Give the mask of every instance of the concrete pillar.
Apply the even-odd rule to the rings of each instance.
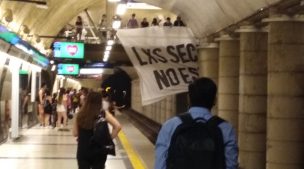
[[[239,84],[239,59],[240,53],[239,40],[232,38],[228,35],[224,35],[216,40],[220,41],[219,54],[219,69],[218,102],[218,115],[220,116],[232,124],[235,129],[239,128],[238,127],[238,118]]]
[[[268,50],[268,95],[267,138],[267,169],[303,169],[304,163],[303,157],[304,153],[304,69],[304,18],[295,18],[283,17],[277,18],[273,17],[268,19],[270,30],[269,29]]]
[[[152,118],[151,119],[155,121],[156,121],[156,104],[158,103],[153,103],[152,106]]]
[[[133,109],[138,112],[141,113],[143,113],[143,107],[141,103],[141,96],[139,84],[139,79],[137,79],[132,81],[132,88],[131,92],[132,91],[131,95],[132,103],[131,101],[132,109]]]
[[[173,97],[172,96],[168,96],[166,99],[166,119],[170,119],[168,118],[172,117],[173,109],[173,105],[172,107],[173,101]]]
[[[156,112],[157,116],[157,120],[155,120],[159,123],[161,123],[161,102],[163,101],[159,101],[157,104],[157,111]]]
[[[203,45],[202,45],[199,50],[199,73],[200,77],[207,77],[211,79],[218,85],[219,69],[219,47],[218,43],[208,43]],[[218,107],[216,103],[216,106],[213,107],[212,112],[214,114],[218,114]]]
[[[199,49],[199,73],[200,77],[206,77],[211,78],[217,85],[218,81],[218,75],[219,69],[218,71],[219,65],[219,47],[218,43],[209,43],[202,45]]]
[[[259,30],[252,26],[244,26],[237,32],[240,32],[240,83],[239,90],[240,94],[239,99],[239,154],[240,168],[245,169],[265,169],[266,165],[266,129],[267,95],[267,50],[268,46],[267,41],[268,35],[266,31]]]
[[[161,102],[161,118],[160,122],[161,124],[165,122],[166,118],[166,99],[163,99]]]

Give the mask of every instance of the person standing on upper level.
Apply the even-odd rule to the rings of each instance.
[[[167,16],[166,21],[163,26],[167,26],[171,27],[172,25],[171,19],[172,18],[168,17]]]
[[[160,20],[159,22],[157,18],[153,18],[152,23],[151,21],[151,26],[159,26],[159,24]]]
[[[83,22],[81,16],[78,16],[75,24],[76,28],[76,35],[75,33],[76,38],[74,39],[78,40],[81,40],[82,33],[83,27]]]
[[[180,16],[177,16],[176,20],[174,22],[174,26],[186,26],[183,21],[182,21]]]
[[[143,22],[142,20],[141,25],[142,28],[150,26],[149,25],[149,23],[146,18],[143,18]]]
[[[136,17],[135,19],[136,15],[137,14],[133,13],[132,16],[131,20],[130,18],[127,24],[127,28],[138,28],[139,27],[138,24]]]

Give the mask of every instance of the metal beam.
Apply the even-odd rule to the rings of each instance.
[[[93,26],[96,31],[97,29],[97,28],[92,19],[90,15],[87,10],[86,8],[85,10],[84,10],[89,21],[89,25],[92,25]],[[89,28],[93,36],[96,37],[96,35],[91,26]]]

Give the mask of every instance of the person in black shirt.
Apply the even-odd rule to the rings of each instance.
[[[146,18],[143,18],[143,21],[141,23],[141,27],[144,27],[142,28],[147,27],[149,26],[149,21],[148,23]]]
[[[93,148],[91,140],[94,133],[94,125],[97,118],[102,112],[104,112],[105,120],[113,127],[111,131],[111,137],[112,139],[116,138],[118,134],[121,129],[121,125],[118,121],[109,111],[102,111],[102,97],[101,93],[94,92],[90,92],[87,97],[83,106],[75,118],[76,118],[74,122],[73,129],[73,134],[77,139],[78,143],[77,150],[77,157],[78,165],[79,169],[104,169],[107,156],[107,151]]]
[[[159,22],[161,22],[156,19],[158,18],[153,18],[151,25],[152,26],[159,26]]]
[[[174,23],[174,26],[186,26],[181,19],[180,15],[179,17],[178,15],[177,18]]]
[[[172,18],[168,17],[167,16],[166,21],[163,26],[167,26],[171,27],[172,25],[171,19]]]

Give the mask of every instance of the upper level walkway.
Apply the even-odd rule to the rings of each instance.
[[[77,169],[77,162],[76,158],[77,142],[76,138],[72,136],[71,129],[72,125],[72,121],[69,121],[68,131],[58,131],[54,129],[36,126],[32,128],[22,130],[22,136],[19,140],[9,141],[1,145],[0,146],[0,166],[4,169]],[[108,159],[106,163],[106,169],[152,169],[154,161],[154,153],[153,146],[129,121],[126,116],[122,114],[118,114],[117,117],[122,124],[123,128],[119,136],[115,141],[116,145],[116,156],[108,156]]]

